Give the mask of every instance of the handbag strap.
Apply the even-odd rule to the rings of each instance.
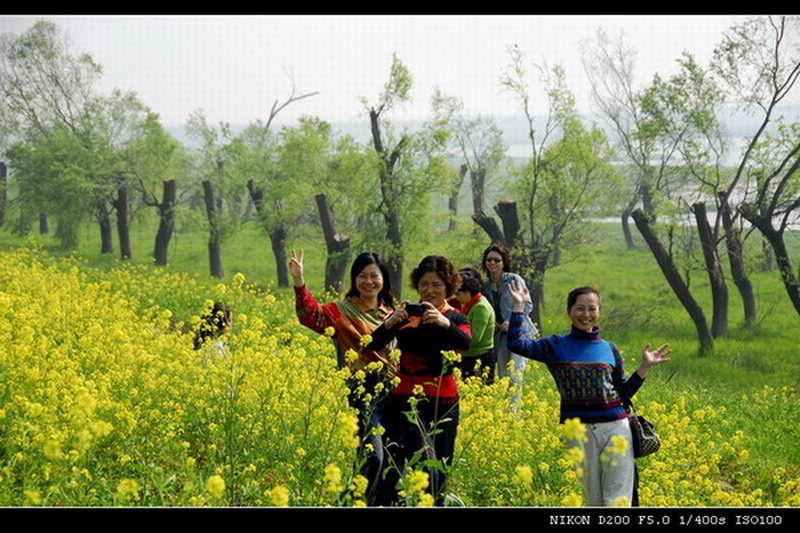
[[[633,403],[630,397],[620,391],[619,395],[624,407],[629,414],[636,411]]]

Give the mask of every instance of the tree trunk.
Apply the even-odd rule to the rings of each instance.
[[[765,234],[774,252],[775,260],[785,286],[788,295],[798,314],[800,314],[800,283],[792,267],[788,252],[783,239],[783,232],[774,230],[770,228]]]
[[[459,191],[454,191],[448,199],[448,210],[449,214],[448,225],[448,231],[451,232],[457,229],[458,201]]]
[[[402,298],[403,280],[403,258],[402,233],[400,225],[400,213],[395,201],[393,170],[402,153],[402,148],[407,140],[404,136],[390,152],[384,147],[381,135],[378,110],[370,109],[370,123],[374,148],[382,163],[379,170],[379,180],[383,204],[383,214],[386,225],[386,236],[390,246],[390,250],[385,259],[390,272],[390,277],[393,290],[398,300]]]
[[[5,224],[5,219],[7,199],[7,168],[5,162],[0,162],[0,227],[3,227]]]
[[[209,180],[204,180],[202,184],[206,209],[207,217],[209,224],[209,239],[208,244],[210,276],[218,278],[224,278],[224,271],[221,254],[221,233],[219,225],[219,209],[218,202],[215,196],[213,185]]]
[[[392,248],[391,252],[386,259],[387,265],[390,271],[390,277],[393,291],[397,299],[401,300],[403,285],[403,269],[402,236],[399,222],[399,214],[392,211],[385,214],[385,218],[387,223],[387,238]]]
[[[636,205],[637,197],[634,197],[624,208],[621,214],[621,221],[622,229],[627,249],[630,250],[637,248],[630,227],[629,220],[632,212]]]
[[[24,237],[29,233],[31,224],[28,216],[28,212],[21,206],[20,207],[19,217],[17,227],[17,233],[19,237]]]
[[[345,235],[336,233],[333,218],[332,210],[324,194],[315,195],[324,236],[326,241],[327,252],[325,276],[325,288],[337,292],[341,291],[349,257],[350,238]]]
[[[516,202],[511,200],[502,200],[496,204],[495,209],[503,224],[503,229],[504,241],[509,248],[515,247],[517,243],[520,226]]]
[[[698,202],[693,205],[692,210],[694,214],[702,247],[706,268],[709,278],[712,296],[712,315],[711,334],[715,338],[728,336],[728,292],[717,248],[717,243],[707,217],[707,211],[704,203]]]
[[[288,228],[282,224],[269,233],[273,254],[275,259],[277,271],[278,287],[284,288],[289,287],[289,280],[288,263],[286,251],[286,240],[288,236]]]
[[[481,212],[482,213],[475,213],[472,217],[473,221],[485,231],[493,243],[502,243],[506,245],[505,238],[495,219]]]
[[[545,274],[549,259],[548,254],[540,250],[531,250],[531,256],[529,260],[530,268],[522,268],[529,271],[528,281],[530,294],[533,307],[530,317],[541,333],[541,315],[545,304],[544,287],[544,282]]]
[[[473,205],[473,213],[476,215],[484,213],[485,203],[485,189],[486,171],[483,169],[479,169],[475,172],[471,172],[470,174]]]
[[[654,223],[656,218],[655,211],[653,196],[651,191],[651,187],[646,183],[642,183],[639,187],[639,191],[641,196],[643,206],[643,210],[651,219]]]
[[[129,211],[128,188],[127,184],[122,183],[117,190],[117,199],[115,203],[117,217],[117,225],[120,250],[120,256],[122,260],[131,259],[131,251],[129,221]]]
[[[79,244],[79,224],[74,216],[67,215],[63,215],[57,218],[56,236],[60,243],[60,248],[63,250],[76,250]]]
[[[105,201],[100,201],[97,205],[97,216],[100,230],[101,246],[101,254],[106,254],[113,253],[113,235],[109,209]]]
[[[48,218],[46,213],[39,213],[39,231],[40,235],[46,235],[49,233],[49,229]]]
[[[154,245],[154,259],[155,265],[163,266],[168,264],[168,249],[172,234],[174,230],[175,218],[174,210],[176,202],[176,183],[174,179],[163,180],[162,202],[156,206],[159,214],[159,224]]]
[[[771,272],[774,268],[774,259],[772,250],[768,240],[762,236],[761,241],[762,252],[763,254],[762,270],[766,272]]]
[[[671,288],[691,318],[695,326],[700,344],[700,355],[707,353],[713,346],[713,337],[702,309],[697,303],[678,272],[672,260],[665,250],[650,226],[650,222],[641,209],[637,209],[632,212],[632,216],[639,231],[645,240]]]
[[[720,193],[718,197],[719,210],[722,218],[722,224],[725,236],[728,259],[732,277],[742,300],[744,311],[744,326],[750,326],[756,319],[756,304],[752,286],[745,268],[742,239],[739,230],[734,224],[729,202],[724,194]]]
[[[753,224],[769,242],[774,253],[774,257],[787,293],[796,311],[800,314],[800,283],[797,276],[793,270],[783,237],[783,231],[777,230],[773,227],[771,219],[757,214],[747,204],[739,206],[739,210],[746,219]]]
[[[448,199],[449,220],[448,227],[448,231],[454,231],[457,229],[458,201],[461,189],[468,169],[467,165],[462,164],[459,170],[459,178],[455,186]]]

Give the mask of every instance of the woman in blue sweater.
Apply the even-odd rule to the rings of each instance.
[[[508,348],[513,352],[546,364],[555,381],[561,397],[560,410],[560,421],[577,418],[586,426],[585,459],[582,480],[586,494],[587,504],[591,506],[606,506],[619,502],[623,496],[629,504],[633,500],[634,480],[634,463],[629,422],[624,402],[637,392],[652,367],[669,360],[667,356],[671,351],[666,343],[651,352],[649,343],[644,349],[640,366],[630,377],[626,377],[621,356],[614,344],[601,338],[598,323],[600,317],[601,299],[598,291],[591,287],[579,287],[569,293],[566,310],[572,323],[571,333],[533,340],[525,337],[523,328],[524,306],[528,298],[527,289],[516,283],[511,283],[511,292],[514,302],[508,330]],[[627,442],[623,455],[616,452],[621,448],[613,443],[613,436],[623,436]]]

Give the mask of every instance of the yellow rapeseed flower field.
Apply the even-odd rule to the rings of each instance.
[[[240,274],[228,285],[208,286],[192,278],[144,267],[124,266],[105,272],[90,269],[73,259],[56,260],[36,248],[22,248],[0,256],[0,480],[0,506],[296,506],[363,505],[365,482],[355,467],[357,421],[346,400],[345,371],[337,370],[330,338],[312,333],[297,325],[292,299],[252,288]],[[506,379],[488,387],[477,377],[460,382],[461,416],[449,490],[468,506],[569,506],[582,504],[575,453],[564,448],[564,432],[558,423],[558,395],[544,367],[528,365],[522,407],[516,411],[509,406]],[[749,457],[747,436],[735,430],[720,432],[728,424],[724,408],[702,407],[696,398],[684,397],[669,406],[655,401],[641,401],[637,408],[656,424],[664,442],[661,451],[640,461],[640,501],[644,506],[800,506],[796,468],[775,469],[768,480],[738,476]],[[224,335],[225,349],[192,349],[192,333],[207,302],[222,299],[233,308],[233,329]],[[425,473],[414,471],[406,481],[417,505],[430,505]],[[777,395],[796,409],[799,400],[796,390],[767,391],[748,400],[767,403]],[[571,423],[564,428],[572,435],[582,435],[580,425]]]

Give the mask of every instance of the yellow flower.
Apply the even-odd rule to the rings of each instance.
[[[572,418],[564,421],[562,427],[565,435],[568,439],[578,441],[587,441],[588,439],[586,435],[586,426],[577,418]]]
[[[356,352],[352,349],[347,349],[344,355],[345,361],[349,363],[355,362],[359,357],[358,353]]]
[[[409,488],[408,489],[410,492],[415,493],[423,492],[428,487],[429,483],[429,474],[423,471],[415,470],[409,474],[408,479]]]
[[[585,457],[584,450],[580,447],[576,446],[568,448],[566,455],[567,460],[573,465],[577,465],[583,462]]]
[[[563,506],[568,507],[578,507],[583,504],[583,500],[582,496],[574,492],[571,492],[563,498],[561,502]]]
[[[117,486],[116,498],[120,502],[126,502],[130,500],[139,500],[139,486],[137,481],[133,479],[122,479]]]
[[[328,337],[333,337],[333,336],[335,332],[334,328],[330,326],[329,326],[324,329],[324,335]]]
[[[455,351],[450,350],[448,351],[442,351],[442,354],[445,360],[455,363],[461,361],[461,355],[459,352],[455,352]]]
[[[273,506],[278,507],[288,507],[289,503],[290,495],[289,489],[284,486],[280,485],[264,492],[265,496],[269,497]]]
[[[341,480],[342,474],[341,469],[336,465],[330,464],[325,467],[323,480],[325,481],[326,485],[325,489],[327,492],[338,493],[343,490],[342,479]]]
[[[46,458],[53,460],[57,460],[63,458],[63,454],[62,452],[60,443],[56,441],[51,439],[46,442],[43,448],[43,452]]]
[[[40,491],[34,490],[24,490],[23,493],[25,497],[26,503],[32,505],[41,505],[42,501],[42,497]]]
[[[208,478],[205,485],[205,489],[209,494],[215,498],[220,499],[223,497],[226,487],[225,482],[222,476],[218,474],[214,474]]]
[[[368,482],[367,478],[362,475],[356,475],[353,479],[350,488],[353,492],[354,497],[358,498],[364,495],[368,486]]]
[[[419,507],[433,507],[435,502],[433,495],[428,493],[424,493],[419,496],[419,499],[417,505]]]
[[[618,496],[611,504],[611,506],[620,507],[629,507],[631,506],[631,502],[629,500],[626,496]]]
[[[355,414],[348,412],[341,412],[338,417],[339,425],[339,434],[344,444],[352,448],[358,448],[360,441],[358,434],[358,419]]]
[[[360,337],[360,345],[363,347],[367,345],[372,342],[372,337],[370,334],[366,334]]]
[[[515,468],[515,473],[512,479],[513,482],[517,485],[525,487],[529,487],[532,483],[533,479],[533,473],[531,467],[527,465],[517,465]]]
[[[610,440],[612,444],[605,449],[610,453],[622,456],[624,455],[628,447],[628,440],[624,437],[620,435],[613,435]]]

